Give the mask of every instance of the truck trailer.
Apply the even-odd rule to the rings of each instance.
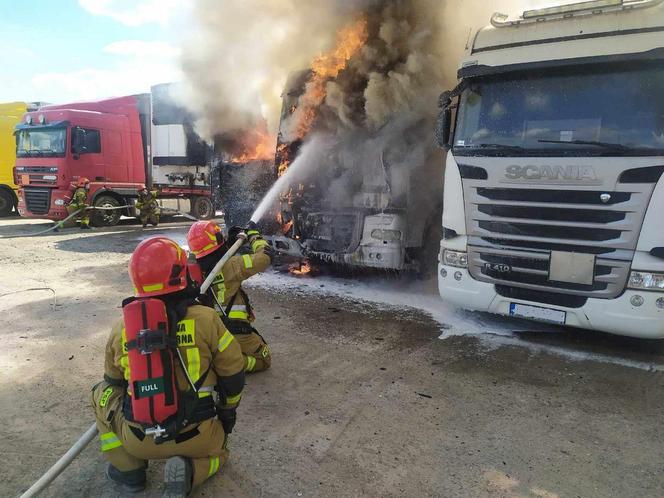
[[[15,129],[16,141],[16,163],[14,174],[19,187],[18,210],[21,216],[57,220],[67,217],[66,205],[72,193],[71,184],[83,176],[90,179],[90,204],[99,207],[133,206],[140,184],[158,189],[161,205],[187,211],[202,219],[212,218],[215,212],[211,201],[209,147],[193,130],[193,117],[173,100],[171,83],[153,86],[150,93],[106,99],[98,101],[44,106],[37,111],[27,112]],[[132,216],[135,210],[131,207],[126,209],[93,211],[91,222],[97,226],[111,226],[117,224],[122,214]]]
[[[443,237],[440,244],[438,278],[440,297],[464,308],[643,338],[664,338],[664,224],[661,218],[664,207],[664,6],[663,0],[599,0],[526,11],[514,18],[495,13],[490,24],[476,34],[458,72],[459,86],[441,95],[438,140],[447,153],[444,188]]]
[[[14,128],[28,110],[35,110],[38,106],[22,102],[10,102],[8,103],[0,103],[0,217],[9,216],[15,209],[18,202],[17,191],[18,187],[14,180],[13,169],[15,164],[16,154],[16,144],[13,134]]]

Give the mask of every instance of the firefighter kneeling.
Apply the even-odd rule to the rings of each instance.
[[[263,239],[255,223],[250,223],[246,230],[250,254],[232,256],[224,265],[222,269],[215,277],[207,295],[228,329],[239,342],[246,361],[246,373],[267,370],[271,364],[271,352],[266,342],[252,325],[255,318],[248,296],[241,286],[242,282],[250,277],[267,269],[271,263],[271,248],[267,241]],[[211,221],[200,221],[193,224],[188,233],[187,238],[190,249],[200,266],[204,276],[207,276],[226,251],[234,242],[241,229],[234,227],[229,231],[229,240],[225,241],[218,224]]]
[[[123,486],[125,492],[137,492],[145,488],[147,462],[152,459],[167,459],[164,472],[164,496],[184,496],[222,468],[228,457],[227,438],[235,423],[235,414],[244,384],[244,361],[239,344],[227,330],[214,310],[197,304],[198,287],[189,275],[186,253],[172,239],[153,237],[139,243],[128,265],[136,296],[123,301],[123,318],[112,330],[106,346],[104,381],[93,388],[92,400],[101,441],[101,450],[109,462],[106,476]]]
[[[139,213],[139,218],[144,229],[147,226],[148,222],[153,226],[157,226],[159,224],[160,214],[161,213],[159,205],[157,201],[157,191],[155,190],[149,191],[145,185],[140,185],[138,191],[138,197],[135,206]]]

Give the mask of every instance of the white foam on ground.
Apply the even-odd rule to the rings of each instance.
[[[441,331],[440,340],[456,336],[473,336],[478,338],[487,352],[506,346],[516,346],[526,348],[534,353],[546,353],[560,356],[572,361],[592,361],[612,364],[649,371],[664,371],[664,365],[604,354],[578,350],[547,344],[536,343],[521,339],[514,333],[521,331],[540,331],[544,333],[554,332],[558,329],[544,324],[483,313],[476,313],[458,309],[445,303],[422,282],[403,283],[403,281],[378,278],[348,279],[323,276],[315,277],[301,276],[272,272],[267,272],[252,277],[247,283],[247,287],[261,288],[282,291],[289,291],[320,295],[331,295],[347,300],[371,303],[373,310],[397,309],[418,310],[435,320],[440,326]]]
[[[363,279],[362,280],[327,277],[300,277],[272,272],[268,272],[253,277],[248,283],[250,287],[256,287],[297,291],[325,295],[333,295],[347,300],[368,302],[373,304],[373,309],[400,308],[409,308],[421,311],[439,323],[444,337],[452,335],[470,335],[490,333],[498,335],[512,335],[513,323],[506,322],[488,315],[458,310],[442,301],[438,295],[423,291],[424,284],[417,282],[405,284],[401,281]]]

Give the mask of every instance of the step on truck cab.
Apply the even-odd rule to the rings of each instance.
[[[171,98],[172,84],[155,85],[149,93],[88,102],[44,106],[37,111],[26,113],[22,121],[15,128],[17,157],[15,171],[19,192],[18,210],[21,216],[61,220],[67,216],[66,205],[72,194],[72,183],[84,176],[90,180],[89,200],[94,206],[115,207],[134,204],[140,183],[159,190],[159,198],[164,206],[189,211],[202,219],[214,216],[210,186],[209,146],[193,131],[193,117]],[[90,218],[95,226],[117,225],[121,215],[135,215],[134,208],[94,211]]]
[[[23,115],[29,110],[33,110],[37,108],[37,104],[30,104],[23,102],[11,102],[7,103],[0,103],[0,217],[8,216],[13,212],[17,205],[18,200],[17,195],[17,186],[14,180],[13,169],[15,164],[16,154],[16,145],[13,133],[15,125],[20,122]]]
[[[515,18],[495,13],[490,25],[477,33],[458,72],[460,83],[454,90],[441,95],[438,141],[448,151],[445,174],[443,224],[438,270],[440,297],[460,307],[637,337],[664,338],[664,90],[664,2],[660,0],[600,0],[527,11]]]

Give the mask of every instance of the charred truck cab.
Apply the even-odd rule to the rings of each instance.
[[[270,237],[278,251],[295,256],[302,256],[326,263],[353,267],[395,271],[435,271],[435,263],[425,268],[427,261],[434,262],[439,240],[442,187],[440,176],[440,153],[433,146],[428,154],[414,154],[411,161],[404,157],[409,153],[396,146],[375,143],[371,134],[358,131],[358,135],[351,147],[346,142],[342,148],[336,143],[328,143],[326,152],[318,160],[315,178],[291,186],[287,194],[281,196],[280,211],[278,217],[284,237]],[[303,93],[310,71],[291,74],[283,100],[280,130],[277,141],[276,169],[279,176],[299,154],[303,140],[288,141],[284,139],[284,124],[295,110],[298,99]],[[430,131],[431,125],[424,119],[404,132],[403,141],[407,143],[418,143],[423,135]]]
[[[441,96],[438,140],[447,152],[442,240],[440,246],[438,274],[440,297],[461,307],[644,338],[664,338],[664,230],[661,218],[664,208],[664,5],[662,0],[602,0],[524,12],[518,19],[494,14],[492,25],[479,31],[459,71],[460,85]]]
[[[190,209],[194,215],[204,218],[215,215],[210,198],[209,166],[206,162],[207,146],[193,131],[193,119],[169,97],[169,85],[157,85],[147,94],[113,98],[99,101],[45,106],[34,112],[28,112],[15,128],[17,158],[14,172],[19,188],[18,210],[21,216],[61,220],[67,216],[66,206],[72,193],[71,183],[84,176],[91,180],[89,199],[94,206],[115,207],[134,204],[140,183],[159,189],[160,198],[166,207],[179,207]],[[116,210],[95,211],[91,218],[95,226],[116,225],[122,214],[133,215],[133,208]]]

